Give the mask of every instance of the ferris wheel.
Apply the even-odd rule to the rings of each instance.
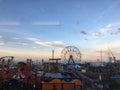
[[[68,46],[64,48],[61,52],[61,58],[64,62],[65,63],[73,63],[74,65],[75,61],[76,61],[80,62],[81,60],[81,53],[77,47],[73,46]]]

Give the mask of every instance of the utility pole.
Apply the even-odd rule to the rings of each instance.
[[[101,63],[102,66],[102,48],[100,51]]]

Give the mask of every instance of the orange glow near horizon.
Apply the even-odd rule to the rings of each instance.
[[[52,49],[50,49],[46,50],[48,49],[40,50],[36,49],[38,50],[26,50],[14,49],[8,48],[6,49],[1,49],[0,54],[1,58],[3,56],[14,56],[15,58],[15,60],[27,60],[25,59],[30,58],[34,60],[43,60],[41,59],[48,60],[52,57]],[[105,46],[107,45],[105,45],[99,46],[100,49],[96,49],[83,51],[80,53],[82,53],[82,57],[81,60],[84,61],[91,61],[89,60],[93,61],[97,61],[98,59],[101,60],[100,54],[100,50],[101,48],[102,50],[102,60],[104,61],[108,61],[108,47]],[[118,45],[112,45],[112,48],[110,48],[113,53],[117,59],[120,59],[119,52],[119,50],[115,48],[117,48],[120,46]],[[59,49],[55,49],[54,52],[54,57],[57,58],[61,58],[61,54],[62,48],[57,48]]]

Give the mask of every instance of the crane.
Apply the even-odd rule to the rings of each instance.
[[[112,56],[112,60],[113,60],[115,64],[116,62],[116,58],[111,50],[109,48],[109,52],[110,52]]]

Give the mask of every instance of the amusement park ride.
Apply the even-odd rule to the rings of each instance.
[[[49,59],[49,63],[46,63],[45,67],[44,67],[46,71],[47,68],[47,72],[57,72],[55,73],[59,72],[63,72],[65,70],[69,71],[67,70],[70,69],[80,70],[81,68],[75,61],[79,62],[80,64],[81,60],[81,54],[78,48],[73,46],[68,46],[64,48],[61,52],[61,58],[54,58],[54,50],[52,50],[52,58]],[[65,69],[63,70],[61,68],[63,65],[63,69],[65,65]],[[61,63],[58,62],[61,61]]]
[[[63,59],[65,63],[69,68],[73,68],[77,70],[81,70],[81,67],[77,64],[78,63],[82,62],[81,61],[81,53],[77,47],[72,46],[68,46],[66,47],[62,50],[61,55],[62,61]],[[78,62],[76,63],[75,61],[76,61]]]
[[[13,56],[7,56],[0,58],[1,63],[0,78],[1,82],[8,81],[11,79],[22,80],[25,84],[26,82],[26,85],[30,84],[34,84],[37,88],[38,87],[42,85],[42,88],[45,88],[44,85],[50,85],[52,84],[54,86],[55,81],[53,84],[52,82],[50,83],[45,83],[46,80],[49,81],[56,79],[57,78],[50,77],[46,77],[45,74],[48,73],[61,73],[68,71],[70,70],[68,69],[73,69],[75,72],[76,70],[80,72],[81,67],[76,63],[76,61],[80,63],[81,61],[81,53],[77,47],[72,46],[68,46],[64,48],[61,53],[61,58],[54,58],[54,51],[52,51],[52,58],[50,58],[48,63],[43,63],[43,70],[42,68],[43,75],[39,76],[38,77],[39,68],[35,67],[35,66],[33,67],[32,59],[27,59],[26,62],[19,62],[15,68],[12,68],[12,62],[14,58]],[[62,85],[62,88],[64,88],[68,86],[63,86],[68,84],[71,85],[69,84],[76,85],[78,85],[75,83],[79,82],[79,86],[81,86],[78,88],[83,87],[82,81],[77,77],[75,80],[77,80],[77,82],[69,82],[69,83],[64,81],[59,80],[60,83],[58,84]],[[64,77],[60,78],[63,80],[67,77],[64,74]],[[64,66],[64,64],[67,69],[66,71],[62,67]],[[60,61],[62,60],[65,62],[63,63],[59,63],[59,61]],[[72,75],[70,78],[73,80],[74,80]],[[82,89],[75,89],[78,90],[84,90]],[[50,89],[48,90],[52,90],[54,89]],[[69,89],[65,89],[63,90],[67,90]],[[72,87],[74,88],[76,86]],[[45,90],[47,89],[42,89]],[[58,89],[61,90],[63,89]],[[57,79],[59,79],[58,77]],[[74,76],[74,73],[73,74]]]
[[[9,80],[14,73],[12,69],[11,70],[11,65],[14,58],[13,56],[4,56],[6,57],[1,57],[0,60],[2,65],[1,66],[1,74],[0,74],[3,78],[4,81]]]
[[[62,50],[61,55],[62,61],[63,59],[65,63],[68,64],[75,64],[75,61],[73,60],[79,61],[80,63],[81,59],[81,53],[77,47],[72,46],[68,46],[66,47]]]

